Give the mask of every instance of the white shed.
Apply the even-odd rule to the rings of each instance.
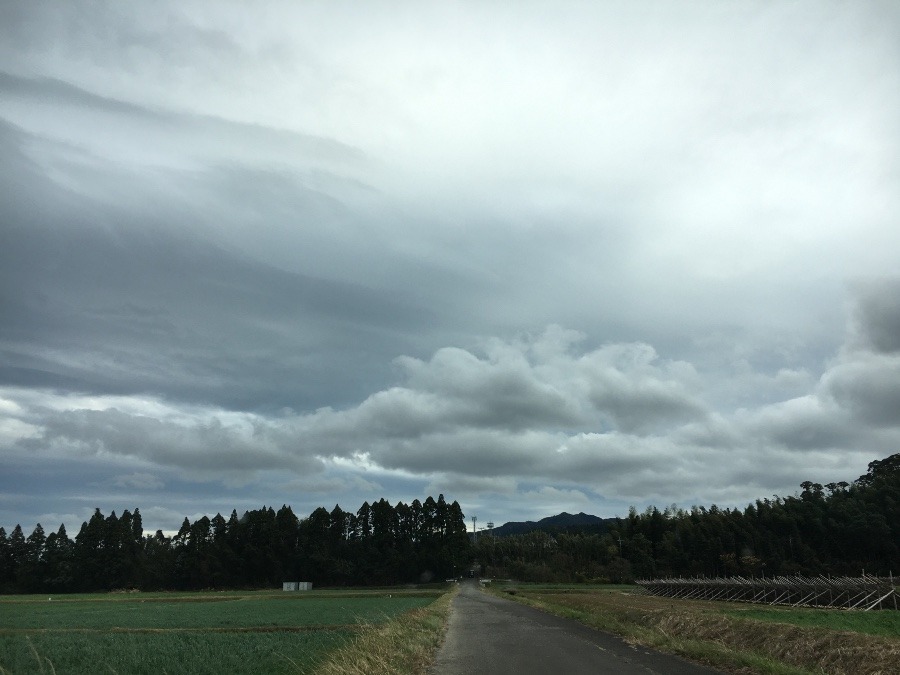
[[[300,582],[294,581],[292,582],[283,582],[283,591],[307,591],[312,590],[312,582]]]

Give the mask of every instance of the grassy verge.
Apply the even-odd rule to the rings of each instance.
[[[445,635],[452,599],[459,588],[454,588],[429,605],[412,611],[385,623],[365,627],[359,631],[357,637],[345,646],[334,651],[315,671],[319,675],[417,675],[426,673]]]
[[[890,633],[896,617],[870,615],[851,620],[869,629],[867,634],[847,629],[850,624],[839,610],[831,621],[820,618],[821,626],[801,625],[796,618],[807,612],[755,611],[745,604],[680,601],[609,590],[584,592],[579,589],[534,589],[519,587],[515,589],[493,588],[493,592],[557,614],[574,618],[588,625],[620,635],[632,642],[682,655],[731,672],[773,675],[888,675],[895,672],[900,659],[900,635]]]

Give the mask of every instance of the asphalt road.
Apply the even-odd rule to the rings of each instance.
[[[719,671],[696,665],[677,657],[631,646],[614,636],[591,629],[576,621],[554,616],[536,609],[482,592],[476,582],[466,581],[461,584],[460,594],[454,599],[446,641],[438,653],[431,675],[476,675],[480,673],[495,675],[598,675],[607,673],[611,675],[722,675]]]

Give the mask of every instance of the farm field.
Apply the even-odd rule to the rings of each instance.
[[[645,595],[632,589],[583,589],[577,586],[515,585],[496,585],[491,592],[561,615],[575,618],[588,625],[621,635],[632,642],[683,655],[731,672],[790,675],[815,674],[844,675],[882,675],[895,672],[900,658],[900,613],[890,610],[868,612],[840,610],[779,608],[737,603],[680,600]]]
[[[178,673],[310,673],[332,651],[345,645],[365,627],[381,623],[432,603],[442,592],[381,589],[375,591],[216,593],[72,595],[49,598],[45,596],[0,596],[0,673]]]
[[[855,632],[865,634],[900,639],[900,611],[873,611],[869,612],[836,610],[743,607],[739,609],[725,610],[727,615],[769,622],[789,624],[805,627],[813,627],[831,630]]]

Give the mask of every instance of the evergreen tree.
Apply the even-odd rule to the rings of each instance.
[[[21,527],[18,523],[14,528],[9,538],[9,556],[14,579],[18,576],[20,570],[27,560],[28,553],[26,539]]]
[[[89,520],[83,523],[76,538],[73,554],[75,567],[78,571],[78,577],[77,584],[78,590],[89,591],[109,589],[105,572],[105,519],[98,507]]]
[[[228,588],[233,586],[236,580],[239,567],[238,561],[231,544],[231,540],[229,536],[229,524],[219,512],[211,519],[211,555],[213,563],[211,571],[211,583],[214,588]],[[236,513],[233,519],[237,522]]]
[[[64,524],[61,524],[57,532],[50,534],[47,538],[45,550],[46,565],[45,569],[44,590],[58,593],[63,592],[70,592],[75,589],[75,572],[73,568],[73,550],[74,544],[69,538]]]
[[[19,585],[28,592],[36,592],[42,589],[44,583],[46,534],[39,522],[26,540],[25,549],[25,557],[19,568]]]
[[[8,593],[13,591],[15,587],[15,571],[12,559],[11,546],[9,538],[4,528],[0,526],[0,593]]]
[[[371,508],[368,501],[364,501],[356,514],[355,529],[357,538],[363,541],[368,541],[372,535],[372,523]]]
[[[470,543],[466,527],[465,518],[461,507],[457,501],[453,501],[448,508],[446,519],[446,535],[445,542],[448,555],[449,570],[445,567],[442,571],[445,577],[450,576],[455,577],[461,575],[463,570],[471,556]]]
[[[155,535],[146,535],[143,546],[143,553],[145,561],[140,586],[144,590],[159,590],[175,587],[176,576],[175,569],[175,552],[171,541],[161,530],[157,530]]]

